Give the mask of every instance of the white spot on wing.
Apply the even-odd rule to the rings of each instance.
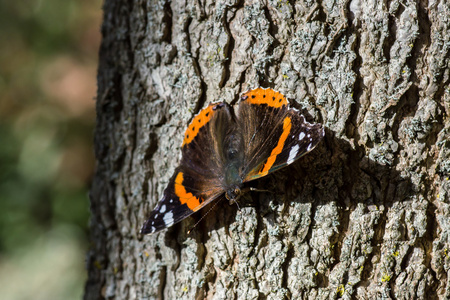
[[[312,147],[312,143],[310,143],[307,148],[307,151],[310,151]]]
[[[305,138],[305,133],[303,132],[302,131],[299,135],[299,139],[300,141],[303,140],[304,136]]]
[[[174,221],[173,217],[173,213],[174,212],[170,211],[168,212],[164,215],[163,220],[166,226],[172,225]]]
[[[294,160],[297,154],[299,149],[299,145],[296,145],[290,150],[289,155],[287,162],[287,164],[291,164]]]
[[[166,205],[164,204],[163,204],[160,209],[160,213],[165,213],[166,209]]]

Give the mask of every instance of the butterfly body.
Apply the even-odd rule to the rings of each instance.
[[[325,135],[322,125],[308,123],[298,111],[290,107],[286,99],[282,94],[269,89],[258,88],[243,94],[238,105],[232,106],[224,102],[214,103],[201,111],[192,121],[186,130],[182,146],[182,158],[179,166],[170,180],[162,198],[140,231],[145,234],[153,233],[175,224],[216,199],[224,195],[230,203],[236,202],[243,194],[243,185],[247,182],[264,176],[280,168],[292,163],[297,159],[312,150]]]

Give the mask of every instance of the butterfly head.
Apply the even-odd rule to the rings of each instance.
[[[226,191],[225,196],[228,201],[229,201],[230,205],[235,203],[238,201],[242,194],[242,191],[238,185],[231,187]]]

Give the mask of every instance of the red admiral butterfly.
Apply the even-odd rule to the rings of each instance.
[[[315,148],[324,136],[324,128],[319,124],[309,124],[296,109],[290,107],[284,95],[271,89],[256,88],[243,94],[236,108],[224,102],[211,104],[195,116],[185,133],[182,145],[182,159],[164,192],[163,196],[141,229],[141,233],[146,234],[157,232],[182,220],[223,195],[232,203],[236,202],[244,191],[242,187],[244,183],[259,178],[290,164]]]

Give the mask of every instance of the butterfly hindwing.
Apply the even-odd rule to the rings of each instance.
[[[217,177],[219,178],[227,161],[223,154],[224,144],[231,131],[235,128],[236,124],[233,118],[232,108],[226,103],[216,103],[210,105],[199,113],[193,120],[186,131],[184,141],[183,140],[181,166],[189,170],[198,174],[198,176],[207,179],[214,179],[218,185]]]

